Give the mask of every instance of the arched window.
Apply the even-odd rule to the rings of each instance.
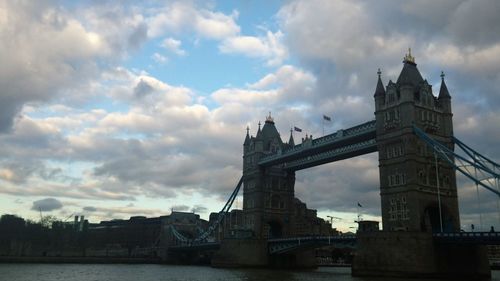
[[[274,208],[280,208],[280,203],[281,199],[279,195],[277,195],[275,194],[271,196],[271,207]]]

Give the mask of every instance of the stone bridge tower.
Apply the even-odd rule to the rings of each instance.
[[[435,157],[432,150],[414,134],[412,129],[413,123],[438,141],[453,149],[454,145],[452,141],[453,131],[451,103],[451,98],[444,81],[444,74],[441,75],[442,79],[441,86],[438,97],[433,96],[432,87],[422,77],[410,52],[404,57],[403,68],[396,82],[389,81],[387,88],[382,85],[380,69],[378,75],[378,81],[374,95],[378,151],[383,229],[388,231],[393,230],[422,231],[441,231],[441,224],[444,231],[456,231],[460,228],[455,172],[451,166],[437,159],[437,170]]]
[[[291,135],[289,143],[283,143],[279,134],[274,124],[274,120],[269,113],[262,130],[259,125],[258,131],[255,137],[249,135],[248,129],[244,143],[243,166],[244,201],[243,206],[245,224],[247,228],[252,230],[257,238],[271,238],[284,237],[289,235],[293,232],[291,220],[294,193],[295,173],[285,171],[279,166],[268,167],[268,168],[259,167],[258,162],[263,156],[275,153],[279,153],[288,147],[293,146],[293,139]]]

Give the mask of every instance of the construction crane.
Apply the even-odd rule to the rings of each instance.
[[[331,216],[327,215],[327,216],[330,220],[330,223],[333,228],[333,219],[340,220],[341,220],[343,219],[339,217]]]

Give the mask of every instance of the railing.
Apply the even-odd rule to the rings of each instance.
[[[280,153],[277,152],[269,155],[267,155],[260,159],[259,163],[260,165],[265,164],[271,161],[296,154],[301,153],[306,150],[314,149],[337,142],[342,140],[351,138],[365,134],[369,132],[375,131],[376,125],[376,121],[371,121],[343,130],[338,130],[337,132],[312,140],[311,146],[306,146],[302,144],[299,144],[291,148],[285,150]]]
[[[270,254],[277,254],[284,253],[295,250],[300,248],[304,248],[317,247],[327,245],[336,245],[342,248],[353,248],[356,243],[356,236],[352,235],[347,236],[318,236],[296,237],[288,238],[268,239],[268,250]]]
[[[459,232],[447,233],[433,233],[433,237],[438,241],[445,243],[462,243],[475,244],[492,245],[496,245],[500,244],[500,232]]]
[[[297,160],[289,162],[286,162],[284,168],[287,169],[292,169],[307,164],[314,165],[314,163],[322,163],[322,161],[338,157],[367,148],[372,148],[376,149],[376,142],[375,138],[370,140],[345,146],[329,151],[320,153]]]

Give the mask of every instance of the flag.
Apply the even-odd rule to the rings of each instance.
[[[331,121],[331,117],[324,115],[323,114],[323,119],[327,121]]]
[[[299,127],[294,127],[294,131],[301,132],[302,132],[302,129],[298,128]]]
[[[357,203],[358,207],[363,207],[359,202]]]

